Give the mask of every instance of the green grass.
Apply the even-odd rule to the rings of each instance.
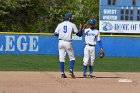
[[[59,71],[59,69],[58,56],[56,55],[5,55],[1,54],[0,57],[0,71]],[[140,58],[130,57],[111,57],[99,58],[97,57],[95,61],[95,71],[108,72],[139,72],[140,70]],[[76,62],[74,70],[77,71],[82,71],[83,57],[77,56],[76,58]],[[65,64],[65,70],[69,71],[69,61],[67,57]]]

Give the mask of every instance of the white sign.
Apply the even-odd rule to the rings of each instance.
[[[136,21],[100,21],[100,23],[99,28],[100,32],[111,33],[140,33],[140,22]]]

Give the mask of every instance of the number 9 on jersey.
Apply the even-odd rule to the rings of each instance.
[[[67,33],[67,26],[64,26],[63,29],[64,29],[63,32],[66,33]]]

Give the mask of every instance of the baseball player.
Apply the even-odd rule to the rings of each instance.
[[[89,26],[89,28],[84,29],[82,28],[80,32],[82,36],[83,34],[85,38],[85,46],[84,51],[83,66],[83,77],[86,77],[84,78],[88,77],[92,78],[93,76],[93,71],[95,56],[95,48],[97,41],[100,47],[100,51],[102,50],[103,52],[103,48],[102,43],[100,38],[100,34],[98,30],[96,28],[95,30],[95,25],[96,21],[94,19],[90,19],[88,22]],[[87,66],[89,66],[89,75],[87,75]]]
[[[64,65],[66,54],[67,52],[70,60],[70,71],[69,76],[70,74],[73,79],[75,76],[73,72],[75,61],[74,51],[71,43],[72,39],[72,33],[75,32],[77,36],[78,34],[78,36],[80,35],[78,30],[75,24],[71,22],[72,14],[70,13],[66,13],[65,16],[65,21],[61,22],[63,23],[58,24],[58,25],[54,33],[55,36],[58,36],[59,40],[58,48],[59,50],[59,60],[61,73],[61,77],[63,78],[67,78],[67,77],[64,72]]]

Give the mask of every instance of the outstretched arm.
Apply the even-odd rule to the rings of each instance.
[[[80,31],[79,29],[78,33],[75,34],[80,37],[83,35],[83,34],[86,27],[85,25],[81,25],[80,23],[80,29],[79,27]]]
[[[99,42],[98,40],[99,47],[100,45],[99,57],[102,58],[106,55],[105,54],[102,44],[101,39]]]
[[[80,37],[83,35],[84,30],[79,30],[78,33],[75,34]]]
[[[98,42],[100,49],[103,49],[102,42],[101,40],[99,41]]]

